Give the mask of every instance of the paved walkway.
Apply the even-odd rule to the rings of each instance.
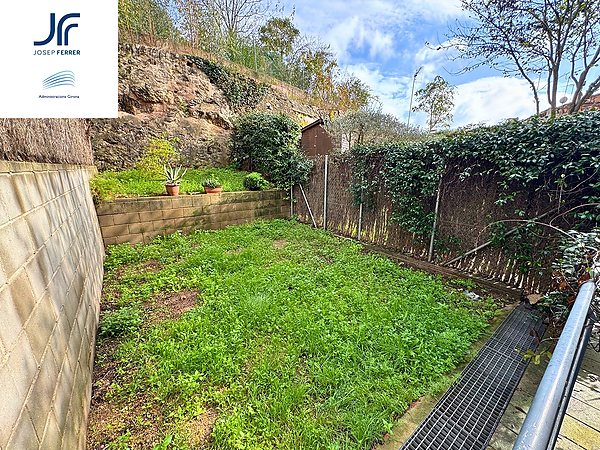
[[[555,449],[560,450],[600,450],[600,354],[589,347],[585,354],[581,369],[579,373]],[[491,440],[487,450],[511,450],[513,446],[547,365],[547,361],[537,365],[530,363],[498,427]]]

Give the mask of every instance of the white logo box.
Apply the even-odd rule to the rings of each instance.
[[[0,3],[0,16],[5,19],[0,31],[0,40],[4,42],[0,75],[0,118],[106,118],[117,117],[118,111],[118,0],[105,0],[94,2],[68,0],[48,1],[35,1],[5,2]]]

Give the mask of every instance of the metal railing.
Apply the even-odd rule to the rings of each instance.
[[[591,333],[595,317],[590,306],[596,290],[596,285],[593,279],[581,285],[578,294],[551,359],[544,374],[515,444],[512,450],[550,450],[554,448],[567,407]]]

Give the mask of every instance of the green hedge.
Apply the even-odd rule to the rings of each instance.
[[[234,130],[232,135],[231,160],[233,164],[250,171],[258,171],[279,187],[286,188],[306,181],[310,170],[312,166],[312,162],[304,156],[298,147],[300,136],[300,127],[288,116],[284,114],[250,113],[239,118],[234,124]]]

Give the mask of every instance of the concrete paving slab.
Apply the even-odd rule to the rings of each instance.
[[[575,449],[600,450],[600,359],[597,352],[588,347],[573,392],[555,449],[571,450]],[[533,364],[529,365],[510,403],[506,413],[501,420],[499,428],[494,435],[487,450],[512,449],[525,416],[524,412],[528,411],[534,396],[548,363],[547,358],[537,365]],[[505,429],[510,429],[514,434],[506,433]]]

